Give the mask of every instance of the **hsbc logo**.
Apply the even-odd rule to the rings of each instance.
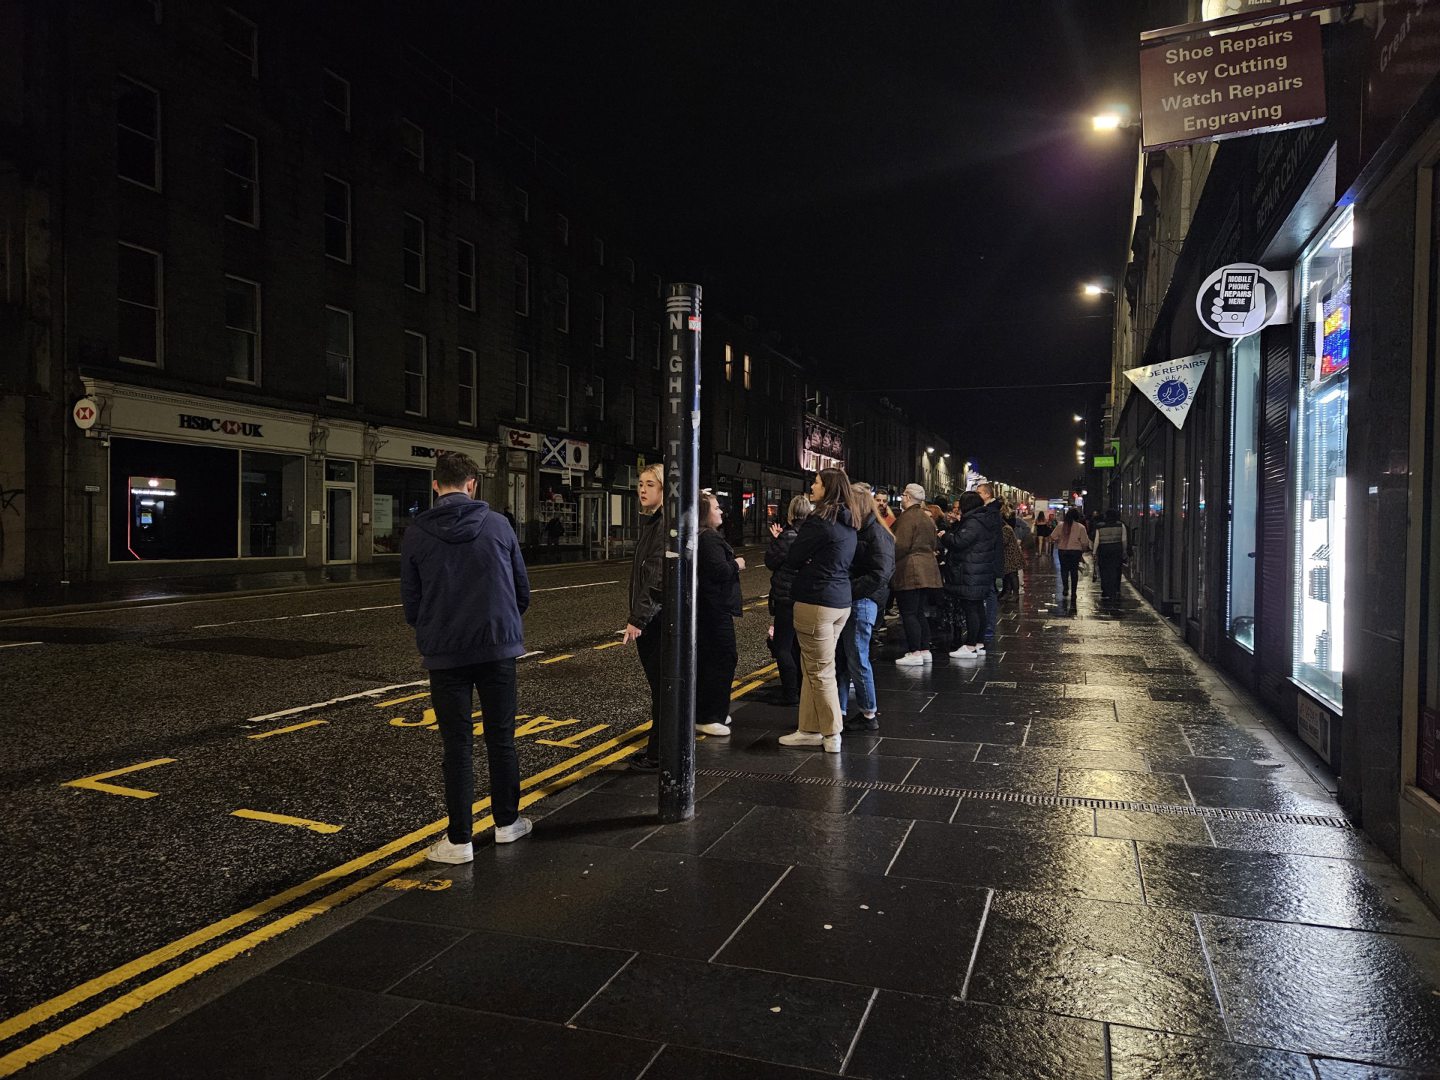
[[[214,432],[232,436],[240,436],[252,438],[264,438],[261,424],[239,421],[234,419],[216,418],[190,414],[178,414],[179,428],[183,430],[190,430]]]

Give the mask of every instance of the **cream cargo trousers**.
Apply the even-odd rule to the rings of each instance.
[[[794,627],[801,654],[803,674],[797,730],[840,736],[844,719],[839,706],[836,667],[836,652],[841,632],[851,613],[851,608],[833,608],[798,602],[794,606]]]

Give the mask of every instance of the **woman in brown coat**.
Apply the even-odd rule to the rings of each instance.
[[[932,663],[928,622],[925,612],[926,601],[931,592],[942,587],[937,559],[938,535],[933,519],[925,508],[923,488],[918,484],[910,484],[905,488],[902,498],[902,511],[895,524],[895,567],[892,584],[902,619],[906,641],[906,653],[895,661],[898,666],[912,667]]]

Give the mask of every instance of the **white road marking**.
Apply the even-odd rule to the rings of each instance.
[[[291,615],[227,621],[210,624],[199,624],[190,628],[195,630],[249,624],[312,618],[331,615],[381,610],[390,610],[403,606],[401,603],[394,604],[367,606],[348,609],[337,609]]]
[[[428,679],[384,686],[356,693],[249,718],[241,723],[248,724],[256,724],[291,716],[349,701],[379,696],[393,691],[407,689],[418,686],[428,685]]]
[[[0,646],[0,648],[13,648],[26,646],[44,644],[40,641],[29,641],[27,642],[23,642],[7,643]]]
[[[615,580],[572,585],[534,589],[531,590],[532,594],[537,593],[578,589],[601,586],[620,583],[618,579]]]

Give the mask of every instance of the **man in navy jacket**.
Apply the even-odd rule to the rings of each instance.
[[[519,816],[520,774],[514,743],[516,703],[516,659],[524,653],[522,617],[530,598],[528,578],[515,533],[505,518],[475,498],[479,467],[465,454],[443,453],[436,457],[433,485],[438,498],[432,507],[416,517],[402,540],[401,593],[406,620],[414,629],[423,664],[430,674],[431,696],[443,743],[443,769],[448,822],[447,835],[426,852],[430,860],[456,864],[472,861],[473,785],[473,693],[479,692],[491,782],[491,797],[496,843],[514,842],[531,832],[531,820]]]

